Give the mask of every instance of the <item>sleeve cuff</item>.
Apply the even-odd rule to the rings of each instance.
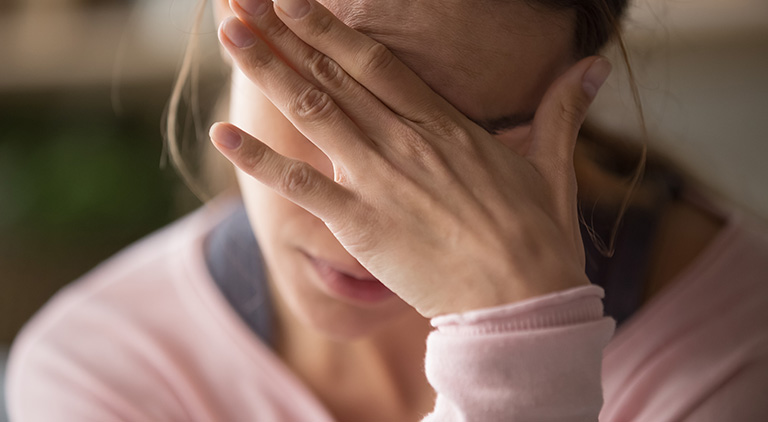
[[[557,327],[599,320],[603,317],[603,305],[601,300],[604,296],[604,292],[601,287],[594,285],[582,286],[496,307],[482,309],[461,313],[442,315],[432,319],[431,323],[440,333],[447,334],[478,335],[490,333],[524,331]]]

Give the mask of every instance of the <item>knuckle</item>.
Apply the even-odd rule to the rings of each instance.
[[[290,31],[287,26],[282,23],[279,19],[275,19],[267,24],[259,26],[259,31],[266,37],[272,39],[276,39],[285,37]]]
[[[558,115],[562,121],[563,121],[574,127],[580,126],[585,114],[585,106],[583,101],[575,99],[571,99],[573,100],[560,102],[558,111]]]
[[[474,138],[469,129],[463,126],[458,124],[448,116],[438,113],[434,114],[436,115],[430,117],[430,121],[429,125],[432,131],[444,140],[459,144],[463,144],[472,143]]]
[[[309,36],[313,38],[318,38],[326,36],[333,31],[334,25],[335,17],[327,13],[321,14],[313,14],[312,18],[309,20],[306,26]]]
[[[304,90],[301,94],[296,97],[289,107],[292,114],[300,118],[308,120],[319,120],[327,117],[332,113],[334,105],[331,97],[326,93],[321,91],[314,87],[311,87]]]
[[[434,167],[438,164],[443,162],[440,155],[433,145],[417,133],[412,133],[403,139],[406,154],[411,158],[430,167]]]
[[[334,61],[328,57],[322,54],[318,54],[310,58],[309,69],[317,80],[317,81],[330,88],[336,88],[341,85],[343,78],[343,72],[340,66]]]
[[[245,167],[242,169],[250,174],[254,174],[260,172],[262,166],[268,158],[269,150],[264,146],[258,146],[243,156],[242,161],[243,165],[240,167]]]
[[[469,128],[457,123],[453,118],[443,113],[437,112],[432,112],[422,116],[420,121],[416,123],[425,129],[430,133],[436,136],[445,142],[447,142],[458,145],[466,145],[474,143],[474,136]]]
[[[287,194],[302,193],[311,189],[312,185],[312,173],[307,164],[299,162],[293,162],[285,169],[282,179],[280,177],[278,189]]]
[[[360,69],[363,74],[372,74],[381,73],[390,66],[391,66],[395,59],[395,57],[386,46],[378,42],[374,42],[360,53],[358,60],[358,64]]]
[[[248,64],[250,69],[264,68],[272,64],[274,59],[274,55],[261,43],[257,43],[255,48],[248,53],[246,60]]]

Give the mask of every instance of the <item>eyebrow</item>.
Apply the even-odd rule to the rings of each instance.
[[[496,118],[485,120],[478,120],[471,118],[469,119],[484,129],[491,134],[497,134],[500,132],[528,123],[533,120],[535,113],[518,113]]]

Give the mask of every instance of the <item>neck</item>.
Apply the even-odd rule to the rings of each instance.
[[[337,421],[365,421],[419,420],[434,406],[434,392],[427,382],[423,371],[423,361],[426,349],[426,337],[430,329],[428,321],[414,311],[408,312],[372,333],[360,338],[340,340],[328,336],[299,321],[286,305],[276,296],[275,301],[275,350],[285,363],[307,386],[326,407]]]

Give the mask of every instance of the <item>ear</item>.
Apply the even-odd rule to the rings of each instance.
[[[234,16],[234,13],[232,11],[228,0],[212,0],[213,6],[213,15],[215,20],[216,28],[220,25],[223,20],[230,16]],[[233,65],[232,58],[221,44],[219,44],[220,53],[225,63],[231,66]]]

